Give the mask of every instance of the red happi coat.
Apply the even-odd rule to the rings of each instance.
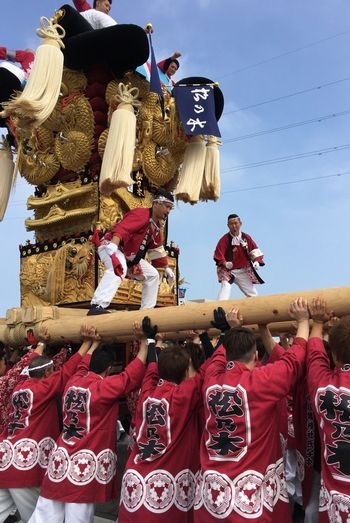
[[[151,208],[135,208],[125,214],[122,220],[114,225],[111,230],[111,234],[119,237],[121,241],[119,246],[127,260],[132,260],[139,252],[142,247],[144,255],[148,252],[152,265],[157,268],[166,267],[168,263],[166,252],[163,246],[163,241],[160,224],[154,224],[151,220]]]
[[[85,0],[73,0],[74,5],[78,12],[82,12],[87,10],[92,9],[92,5],[88,2]]]
[[[122,373],[104,378],[93,372],[88,371],[90,357],[87,356],[76,373],[68,383],[64,393],[63,402],[63,430],[57,441],[57,445],[50,458],[46,475],[43,481],[40,495],[45,498],[68,503],[92,503],[109,501],[116,497],[117,492],[116,473],[116,458],[117,442],[116,429],[119,410],[117,400],[121,397],[140,386],[145,372],[145,366],[139,358],[135,358],[125,369]]]
[[[246,240],[247,244],[247,254],[245,250],[242,245],[231,245],[232,237],[229,232],[222,236],[216,246],[214,253],[214,259],[217,265],[225,265],[225,262],[230,261],[233,263],[233,268],[236,269],[245,267],[249,265],[249,259],[248,254],[253,250],[258,248],[258,247],[254,240],[246,233],[242,233],[242,240]],[[262,261],[262,256],[258,257],[257,261]]]
[[[202,379],[200,375],[182,381],[179,385],[165,380],[158,380],[158,371],[157,364],[151,362],[147,371],[141,391],[135,419],[136,440],[126,465],[121,491],[121,502],[118,514],[118,523],[150,523],[167,521],[171,523],[189,523],[193,521],[193,506],[196,478],[199,467],[199,409],[201,402],[201,389]]]
[[[280,437],[282,449],[282,453],[286,452],[288,437],[288,419],[289,415],[288,408],[288,401],[287,397],[283,397],[276,408],[276,416],[278,416],[280,426],[279,424]],[[286,351],[282,346],[276,343],[265,364],[270,363],[274,363],[280,359],[281,357],[285,355]]]
[[[32,359],[39,355],[37,352],[30,350],[12,367],[7,371],[5,375],[0,377],[0,435],[4,429],[6,430],[12,408],[11,400],[13,391],[18,382],[23,380],[21,373],[24,368],[28,366]],[[60,352],[55,355],[52,359],[54,364],[54,370],[59,369],[67,358],[67,354],[68,352],[66,348],[62,348]]]
[[[321,446],[321,488],[319,502],[319,523],[325,523],[332,522],[337,523],[350,521],[350,386],[350,365],[346,364],[341,368],[330,369],[329,359],[321,339],[314,337],[309,339],[307,354],[307,378],[310,397],[320,434]]]
[[[262,523],[291,522],[291,514],[286,487],[283,457],[280,441],[280,412],[279,405],[289,392],[292,384],[302,372],[305,359],[305,340],[296,337],[294,346],[286,352],[278,361],[251,370],[239,361],[227,362],[224,348],[220,347],[213,356],[205,375],[203,389],[206,424],[202,437],[200,450],[201,468],[196,491],[195,508],[195,522],[206,523],[220,520],[229,523],[257,522]]]
[[[51,451],[55,446],[55,441],[59,434],[59,421],[56,400],[56,396],[61,395],[68,380],[76,369],[81,359],[80,354],[76,353],[57,371],[47,378],[40,379],[27,377],[22,379],[15,388],[12,395],[12,410],[7,429],[0,436],[0,488],[39,487],[45,473]]]
[[[0,377],[0,433],[7,428],[7,426],[11,409],[11,401],[12,393],[19,380],[21,380],[20,374],[25,367],[28,366],[32,359],[38,356],[38,353],[31,351],[25,354],[16,364],[7,371],[5,375]]]
[[[232,262],[233,266],[233,269],[239,269],[246,268],[252,283],[260,283],[258,279],[251,268],[249,253],[251,253],[254,249],[258,249],[258,247],[254,240],[246,233],[242,232],[242,241],[246,244],[246,248],[242,245],[232,245],[232,236],[228,233],[221,237],[215,249],[213,258],[217,266],[217,273],[219,282],[224,281],[230,281],[231,275],[231,271],[225,268],[225,262]],[[252,261],[258,261],[260,265],[265,265],[263,259],[263,255],[254,258]]]

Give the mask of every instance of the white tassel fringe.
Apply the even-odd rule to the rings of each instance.
[[[63,55],[60,48],[65,46],[61,40],[64,36],[65,32],[63,28],[44,17],[41,17],[41,28],[37,30],[37,34],[44,39],[43,43],[39,46],[36,52],[35,57],[27,82],[23,91],[13,99],[3,104],[4,109],[0,115],[4,118],[10,116],[14,116],[19,119],[18,126],[21,127],[31,126],[38,127],[50,116],[57,102],[60,93],[63,68]]]
[[[115,189],[123,187],[125,188],[135,183],[131,177],[136,139],[136,118],[133,107],[141,104],[137,99],[140,91],[136,88],[127,89],[129,88],[120,82],[118,89],[118,93],[115,99],[120,102],[117,108],[113,113],[109,130],[105,149],[102,162],[99,185],[101,193],[105,195],[111,194]]]
[[[13,156],[9,145],[6,139],[4,139],[0,146],[0,174],[1,178],[0,189],[0,221],[2,221],[4,217],[7,207],[10,195],[15,182],[16,174],[15,166],[13,160]]]
[[[206,152],[204,174],[200,195],[200,199],[204,201],[211,200],[216,201],[220,196],[221,181],[220,180],[220,155],[218,147],[218,138],[209,135],[206,147]]]
[[[192,136],[190,143],[187,146],[184,155],[183,163],[180,171],[178,184],[175,191],[176,199],[193,204],[198,202],[202,184],[205,162],[206,152],[206,148],[202,134],[197,136]]]

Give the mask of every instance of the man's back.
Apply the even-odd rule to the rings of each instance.
[[[104,377],[92,371],[88,372],[88,360],[84,361],[75,376],[68,382],[63,398],[63,429],[57,441],[57,447],[52,454],[48,467],[48,472],[42,485],[41,495],[46,498],[69,503],[80,503],[103,502],[111,500],[116,494],[116,484],[114,480],[116,472],[116,432],[118,413],[118,398],[139,387],[146,368],[139,358],[135,358],[121,374]],[[56,489],[59,482],[60,488]]]
[[[43,477],[47,466],[49,457],[59,433],[59,421],[56,400],[56,396],[62,393],[66,382],[75,369],[80,359],[80,355],[75,354],[64,365],[61,369],[50,376],[42,379],[28,378],[18,383],[13,392],[12,399],[13,408],[7,429],[2,435],[1,445],[6,451],[9,461],[3,460],[1,464],[6,470],[6,474],[0,474],[0,487],[8,488],[40,486]]]
[[[292,382],[301,372],[305,354],[305,343],[301,342],[301,346],[297,346],[276,363],[251,369],[239,361],[227,361],[224,347],[219,348],[214,355],[207,369],[203,385],[204,412],[206,423],[201,443],[201,465],[202,471],[200,481],[201,502],[195,507],[195,521],[205,523],[213,517],[223,518],[229,522],[245,521],[248,516],[251,521],[279,521],[290,522],[290,511],[285,482],[283,459],[279,430],[280,426],[280,416],[279,401],[288,394]]]
[[[195,480],[199,465],[199,414],[201,379],[199,375],[184,380],[178,384],[164,379],[158,380],[157,364],[150,363],[142,386],[135,418],[135,430],[136,440],[126,465],[125,473],[123,477],[120,508],[118,516],[123,522],[164,521],[179,523],[192,521]]]

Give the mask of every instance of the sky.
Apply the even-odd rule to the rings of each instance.
[[[264,253],[266,265],[259,272],[266,283],[258,287],[259,295],[267,295],[337,287],[349,285],[350,244],[348,238],[350,196],[350,2],[346,0],[180,0],[169,2],[157,0],[113,0],[111,15],[120,23],[133,23],[144,27],[149,21],[154,25],[153,44],[157,61],[178,50],[183,54],[174,81],[190,76],[204,76],[218,83],[224,95],[225,105],[219,124],[222,137],[221,156],[221,197],[215,202],[202,202],[192,206],[179,201],[169,217],[169,236],[180,248],[179,268],[187,289],[186,298],[215,300],[219,289],[212,257],[217,241],[227,230],[227,215],[238,213],[243,221],[242,229],[253,237]],[[24,220],[32,215],[26,208],[26,199],[35,189],[19,176],[5,216],[0,225],[0,236],[3,246],[0,261],[0,316],[4,316],[7,309],[20,306],[18,245],[34,238],[25,229]],[[36,48],[40,43],[35,35],[41,16],[51,17],[60,4],[53,0],[17,0],[5,3],[0,20],[1,45],[11,49]],[[237,287],[232,285],[231,299],[243,298]]]

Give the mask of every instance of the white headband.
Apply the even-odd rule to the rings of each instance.
[[[30,372],[35,370],[39,370],[50,366],[53,365],[53,360],[50,360],[50,361],[44,364],[37,366],[29,368],[28,366],[24,368],[21,372],[21,375],[30,376]]]
[[[174,206],[174,202],[162,195],[159,195],[155,197],[153,201],[156,202],[166,203],[170,203],[173,207]]]

